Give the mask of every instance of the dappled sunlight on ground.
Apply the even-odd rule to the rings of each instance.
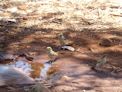
[[[114,92],[121,92],[122,88],[121,86],[122,78],[122,46],[122,13],[121,0],[81,0],[65,0],[44,0],[37,2],[25,2],[13,0],[7,1],[0,1],[1,8],[0,9],[0,51],[3,52],[9,53],[12,55],[17,55],[22,53],[27,54],[31,57],[33,57],[33,60],[26,60],[31,66],[33,69],[30,76],[34,78],[40,77],[41,69],[43,73],[43,77],[45,76],[47,77],[43,79],[51,85],[49,89],[54,92]],[[47,54],[46,49],[48,46],[52,47],[54,51],[57,51],[59,55],[58,60],[54,62],[46,68],[44,68],[47,61],[49,61],[49,58]],[[71,46],[75,48],[75,51],[61,50],[60,47],[60,42],[58,36],[62,32],[66,38],[66,44]],[[93,68],[97,62],[100,57],[106,55],[107,57],[107,63],[98,71]],[[13,62],[13,59],[3,57],[0,53],[0,63],[3,64]],[[23,92],[21,91],[17,90],[19,92]]]

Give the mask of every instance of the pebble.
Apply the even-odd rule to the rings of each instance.
[[[75,48],[70,46],[62,46],[61,48],[64,50],[75,51]]]

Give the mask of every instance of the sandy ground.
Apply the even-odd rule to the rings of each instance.
[[[22,53],[26,53],[35,58],[34,59],[33,62],[37,62],[42,63],[49,60],[46,53],[46,46],[50,46],[59,53],[59,59],[55,62],[51,71],[52,71],[49,75],[47,82],[51,83],[51,87],[49,89],[53,92],[122,92],[122,33],[122,29],[121,25],[122,15],[121,11],[122,7],[115,3],[94,2],[86,4],[82,3],[82,7],[80,3],[71,1],[71,2],[58,1],[52,2],[39,2],[37,3],[33,2],[22,4],[24,3],[17,3],[13,2],[2,2],[1,5],[2,8],[0,13],[1,17],[0,24],[0,50],[5,52],[15,54]],[[76,49],[74,52],[69,51],[65,51],[59,50],[60,44],[57,35],[63,32],[66,38],[68,43]],[[107,63],[101,69],[101,71],[97,71],[93,69],[98,59],[103,55],[107,55]],[[16,86],[17,91],[8,91],[11,92],[25,92],[23,89],[21,90]],[[9,92],[4,88],[0,88],[0,92]]]

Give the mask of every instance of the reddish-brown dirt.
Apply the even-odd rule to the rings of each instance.
[[[103,30],[107,32],[103,32],[100,30],[94,31],[86,30],[81,32],[77,32],[70,30],[72,29],[62,30],[45,29],[27,28],[21,28],[1,27],[0,30],[0,50],[3,51],[15,54],[22,53],[28,53],[29,55],[34,57],[33,63],[34,61],[42,63],[48,60],[48,58],[46,52],[46,47],[50,45],[53,49],[59,53],[59,58],[54,64],[58,70],[57,72],[57,70],[53,68],[54,70],[53,74],[49,74],[49,76],[48,81],[52,83],[52,87],[50,89],[55,92],[122,92],[122,39],[122,34],[121,29],[111,29]],[[70,44],[77,50],[73,52],[67,51],[63,51],[59,50],[59,46],[60,46],[57,36],[60,32],[63,32]],[[103,55],[107,55],[107,65],[104,66],[104,69],[101,69],[101,71],[96,71],[91,67],[95,66],[97,60]],[[6,91],[0,91],[1,92],[8,92]],[[4,31],[7,29],[9,31]],[[109,68],[106,67],[109,66]],[[111,72],[114,71],[116,72]]]

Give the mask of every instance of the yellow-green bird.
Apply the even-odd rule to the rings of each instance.
[[[51,47],[47,47],[47,53],[50,59],[53,60],[54,60],[58,57],[58,53],[54,51]]]
[[[64,34],[62,33],[59,34],[59,39],[61,46],[65,46],[66,45],[65,40]]]
[[[95,67],[98,68],[99,68],[105,64],[107,63],[107,56],[105,56],[107,55],[103,56],[99,59],[98,59]]]

